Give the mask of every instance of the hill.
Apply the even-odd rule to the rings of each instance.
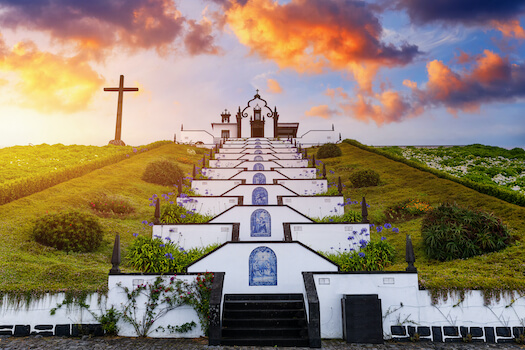
[[[71,291],[75,293],[105,291],[114,235],[120,233],[123,249],[131,243],[134,233],[149,234],[152,228],[143,224],[144,220],[151,221],[153,214],[150,198],[154,194],[160,195],[170,192],[173,188],[149,184],[140,179],[148,163],[158,159],[170,159],[178,162],[183,170],[189,173],[193,163],[197,163],[202,157],[202,150],[182,145],[168,144],[117,163],[110,165],[13,202],[0,206],[0,269],[0,292],[16,297],[38,295],[45,292]],[[525,230],[525,208],[482,194],[457,183],[411,167],[346,143],[341,143],[342,156],[323,160],[327,167],[329,180],[333,182],[340,176],[345,185],[344,196],[358,202],[364,195],[370,206],[370,219],[376,226],[386,223],[385,209],[408,198],[419,198],[435,206],[444,202],[455,202],[462,206],[488,211],[503,219],[516,239],[515,243],[505,250],[466,260],[456,260],[442,263],[425,258],[421,244],[421,217],[397,223],[400,232],[386,234],[388,240],[395,246],[398,253],[394,264],[387,270],[404,270],[406,266],[404,259],[405,234],[411,234],[415,246],[416,260],[421,286],[439,293],[452,290],[483,289],[487,291],[487,295],[500,290],[525,290],[525,254],[522,247]],[[135,212],[125,216],[101,217],[100,220],[105,229],[104,243],[96,252],[87,254],[62,252],[36,244],[31,237],[31,230],[35,220],[48,213],[69,209],[91,212],[89,202],[101,194],[123,198],[135,208]],[[350,187],[349,174],[357,169],[372,169],[380,174],[382,181],[381,186],[356,189]],[[196,150],[196,155],[188,154],[188,149]],[[309,155],[315,154],[316,148],[308,150]],[[374,233],[376,240],[380,234]]]

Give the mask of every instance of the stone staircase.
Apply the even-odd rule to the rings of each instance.
[[[276,346],[309,347],[308,328],[305,307],[302,294],[226,294],[224,297],[221,345],[254,346]]]

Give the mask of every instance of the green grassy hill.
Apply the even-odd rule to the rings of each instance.
[[[37,193],[1,206],[0,208],[0,292],[14,296],[35,295],[50,291],[93,292],[106,290],[114,234],[120,233],[123,249],[133,240],[133,233],[150,234],[151,228],[142,224],[143,220],[152,221],[153,207],[149,206],[151,196],[171,192],[172,188],[150,184],[141,180],[142,173],[149,162],[160,159],[179,161],[182,169],[189,173],[192,166],[191,161],[196,163],[203,157],[200,149],[195,156],[187,153],[188,146],[168,144]],[[412,234],[421,285],[437,292],[474,288],[494,292],[502,290],[525,289],[525,254],[522,249],[525,232],[525,208],[482,194],[456,183],[433,175],[348,144],[340,144],[344,156],[324,160],[328,170],[333,170],[334,174],[329,173],[329,180],[334,181],[340,176],[346,186],[344,194],[354,200],[360,200],[363,195],[370,205],[370,218],[374,224],[385,224],[384,210],[390,206],[405,199],[416,197],[424,200],[435,206],[443,202],[455,202],[460,205],[491,212],[504,220],[516,238],[516,242],[505,250],[466,260],[458,260],[442,263],[426,259],[423,253],[420,234],[421,218],[395,224],[401,233],[382,233],[395,246],[398,253],[394,265],[387,270],[404,270],[406,266],[404,259],[405,234]],[[118,195],[129,201],[136,210],[133,214],[123,217],[99,218],[105,229],[104,243],[96,252],[87,254],[75,253],[66,253],[39,245],[32,240],[31,231],[35,220],[47,213],[70,209],[90,212],[89,201],[101,194]],[[350,188],[349,173],[358,169],[373,169],[381,175],[382,186],[357,189]],[[315,149],[311,149],[308,155],[315,154]]]

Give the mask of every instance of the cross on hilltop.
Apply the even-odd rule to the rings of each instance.
[[[110,141],[109,144],[120,145],[126,146],[125,144],[121,139],[122,114],[123,92],[132,91],[139,91],[139,88],[124,88],[124,76],[120,74],[120,82],[118,88],[104,88],[104,91],[118,91],[118,96],[117,117],[116,124],[115,139]]]

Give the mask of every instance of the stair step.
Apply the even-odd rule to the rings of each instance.
[[[302,318],[293,318],[257,319],[232,319],[224,318],[222,322],[223,327],[235,327],[258,328],[263,328],[273,326],[286,328],[287,327],[302,327],[307,326],[306,319]]]
[[[303,294],[227,294],[223,297],[225,301],[242,300],[255,300],[259,301],[264,300],[303,300]]]
[[[276,328],[278,327],[270,328],[241,328],[229,327],[222,329],[222,336],[225,338],[231,338],[240,339],[251,338],[272,339],[281,337],[294,338],[300,338],[307,337],[308,333],[307,328]]]
[[[294,318],[305,319],[305,313],[304,309],[282,309],[260,310],[234,310],[224,309],[223,318],[234,319],[257,319]]]
[[[254,310],[259,309],[303,309],[303,301],[294,301],[272,300],[236,300],[232,301],[224,301],[224,308],[227,308],[231,310],[246,309]]]

